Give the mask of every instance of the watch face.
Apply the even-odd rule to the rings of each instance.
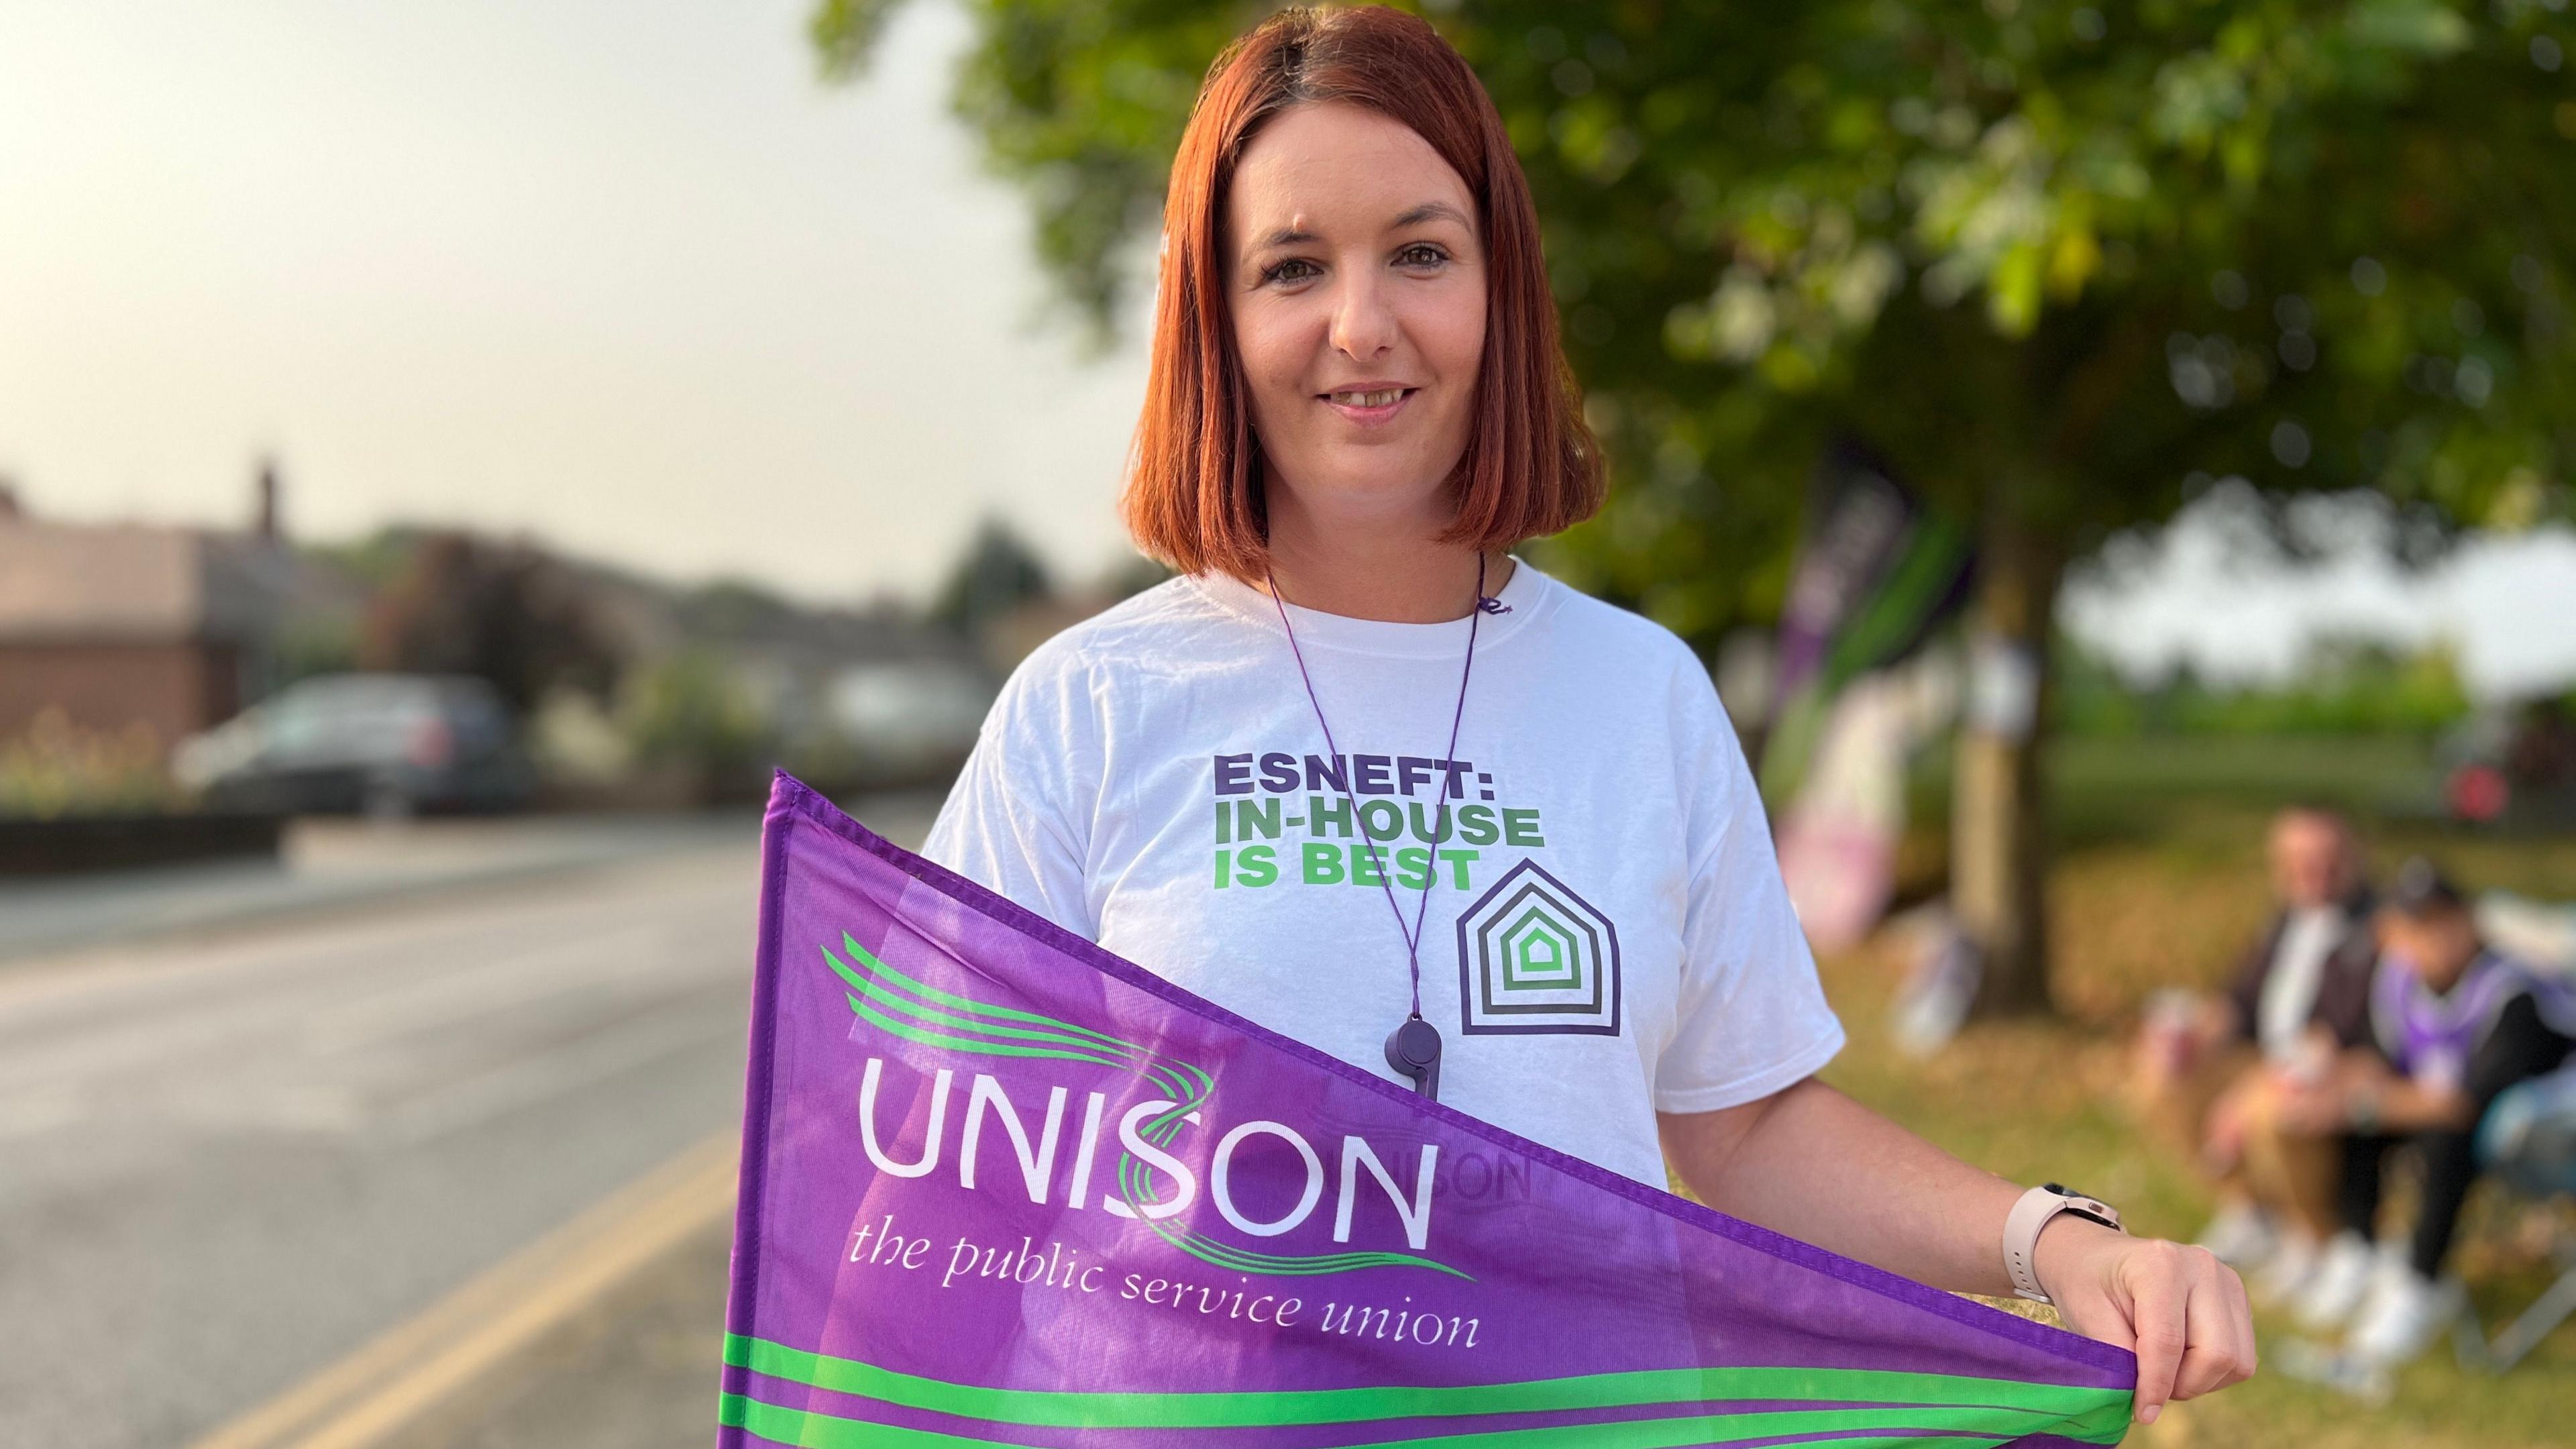
[[[2116,1210],[2079,1191],[2058,1183],[2050,1182],[2041,1185],[2042,1189],[2066,1198],[2079,1200],[2090,1206],[2069,1205],[2064,1211],[2114,1229],[2122,1229]]]

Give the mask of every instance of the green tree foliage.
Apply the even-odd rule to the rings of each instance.
[[[927,618],[969,638],[979,637],[986,626],[1024,604],[1053,594],[1053,583],[1042,561],[1016,533],[998,520],[989,519],[980,525],[966,550],[934,594]]]
[[[2041,657],[2064,566],[2116,533],[2168,519],[2201,480],[2239,474],[2272,499],[2312,490],[2380,489],[2420,523],[2518,525],[2568,513],[2576,428],[2568,309],[2576,218],[2576,23],[2563,0],[1809,0],[1795,4],[1447,0],[1420,6],[1478,70],[1503,116],[1536,194],[1569,349],[1614,465],[1612,503],[1553,556],[1590,587],[1637,604],[1705,647],[1730,623],[1775,612],[1818,443],[1835,428],[1855,432],[1936,502],[1978,523],[1984,568],[1978,619]],[[978,33],[954,98],[996,169],[1028,190],[1044,262],[1102,327],[1135,283],[1129,238],[1148,236],[1190,100],[1219,46],[1272,7],[1156,0],[967,0]],[[1963,916],[2020,1005],[2036,1002],[2041,924],[2034,742],[2005,738],[1982,765],[1963,758],[1962,846]],[[819,0],[812,27],[827,73],[857,74],[896,0]]]
[[[750,793],[774,741],[771,726],[727,659],[715,650],[693,646],[635,669],[626,677],[623,709],[628,735],[638,756],[650,764],[679,767],[694,773],[697,791],[711,799]]]
[[[1831,0],[1799,5],[1458,3],[1422,7],[1482,73],[1537,190],[1570,347],[1615,450],[1614,505],[1570,550],[1588,574],[1705,642],[1729,621],[1775,607],[1802,477],[1822,428],[1851,426],[1952,507],[2029,529],[2043,578],[2112,531],[2168,517],[2193,477],[2241,473],[2268,491],[2373,486],[2453,521],[2515,525],[2568,509],[2568,236],[2576,234],[2576,32],[2562,0],[2067,4],[2043,0]],[[1168,162],[1200,78],[1219,46],[1271,7],[1148,0],[981,0],[955,103],[1000,172],[1026,183],[1046,264],[1103,326],[1135,277],[1127,240],[1152,230]],[[895,0],[821,0],[812,28],[829,72],[859,73]]]
[[[2124,679],[2110,663],[2061,634],[2056,642],[2059,682],[2054,721],[2069,734],[2117,737],[2148,735],[2433,735],[2465,718],[2473,707],[2460,675],[2455,649],[2447,642],[2408,652],[2374,639],[2331,637],[2314,642],[2293,677],[2268,683],[2212,683],[2184,667],[2150,683]]]

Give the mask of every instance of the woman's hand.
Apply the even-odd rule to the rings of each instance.
[[[1714,1208],[1953,1292],[1993,1295],[2013,1291],[2002,1250],[2002,1230],[2024,1189],[1959,1161],[1811,1077],[1755,1103],[1710,1112],[1662,1116],[1666,1152],[1686,1183]],[[2244,1380],[2256,1367],[2255,1343],[2245,1291],[2238,1277],[2203,1249],[2132,1237],[2062,1212],[2045,1224],[2035,1246],[2034,1272],[2073,1330],[2133,1351],[2139,1357],[2135,1418],[2151,1423],[2169,1400],[2194,1397]]]
[[[2246,1292],[2237,1274],[2204,1249],[2161,1240],[2136,1238],[2062,1213],[2045,1225],[2035,1249],[2034,1272],[2069,1327],[2087,1336],[2133,1350],[2138,1361],[2134,1413],[2137,1423],[2153,1423],[2168,1400],[2185,1400],[2243,1381],[2255,1371],[2258,1353]]]

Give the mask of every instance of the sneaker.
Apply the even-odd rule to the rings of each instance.
[[[2298,1235],[2286,1236],[2250,1285],[2254,1297],[2265,1304],[2276,1305],[2294,1301],[2305,1289],[2320,1266],[2323,1255],[2322,1247],[2313,1239]]]
[[[2416,1358],[2450,1328],[2465,1305],[2465,1290],[2457,1280],[2447,1279],[2438,1282],[2421,1277],[2409,1268],[2382,1279],[2355,1321],[2345,1346],[2356,1359],[2390,1369]]]
[[[2370,1292],[2379,1267],[2379,1257],[2372,1244],[2353,1232],[2338,1233],[2326,1246],[2315,1269],[2290,1306],[2300,1326],[2315,1333],[2331,1330],[2352,1318]]]
[[[2232,1267],[2245,1271],[2266,1261],[2281,1247],[2281,1236],[2268,1214],[2253,1204],[2239,1201],[2223,1205],[2201,1232],[2197,1243]]]

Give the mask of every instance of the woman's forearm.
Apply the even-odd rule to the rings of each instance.
[[[1756,1104],[1707,1113],[1662,1115],[1659,1120],[1667,1156],[1693,1194],[1720,1211],[1953,1292],[2005,1295],[2013,1290],[2002,1259],[2003,1223],[2024,1188],[1959,1160],[1831,1087],[1810,1078]]]

